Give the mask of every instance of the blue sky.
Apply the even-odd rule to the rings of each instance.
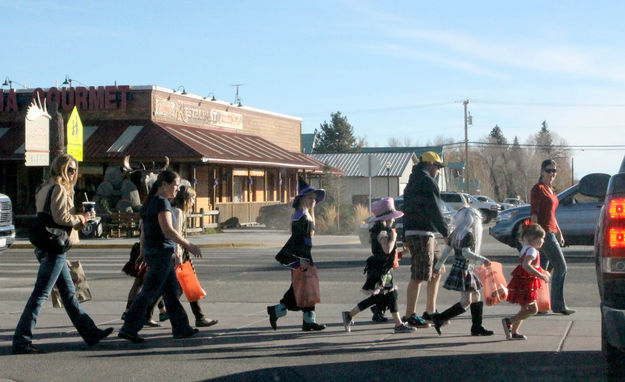
[[[539,130],[542,121],[547,119],[550,129],[572,145],[625,145],[625,29],[621,27],[625,6],[618,2],[601,1],[589,2],[493,2],[349,1],[103,1],[0,1],[0,12],[3,16],[3,48],[0,52],[0,75],[34,87],[49,87],[62,82],[66,75],[89,85],[125,84],[132,85],[155,85],[172,88],[183,85],[189,93],[205,96],[212,92],[220,99],[234,101],[235,88],[230,85],[241,82],[240,99],[247,105],[303,118],[303,132],[311,132],[339,109],[369,145],[386,145],[389,137],[408,138],[422,146],[441,137],[464,140],[462,100],[468,99],[474,125],[469,129],[469,140],[482,141],[496,123],[510,141],[516,135],[522,143]],[[612,150],[575,150],[575,176],[596,172],[616,173],[625,152],[624,146]]]

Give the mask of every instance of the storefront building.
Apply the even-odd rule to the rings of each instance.
[[[80,165],[80,177],[77,186],[77,196],[85,194],[92,196],[109,166],[122,167],[124,156],[130,156],[130,162],[150,167],[162,165],[165,156],[169,157],[169,167],[191,182],[198,196],[195,209],[220,210],[220,221],[235,216],[243,223],[253,222],[260,207],[267,204],[286,203],[296,195],[297,176],[321,170],[323,165],[301,153],[301,119],[209,98],[186,94],[155,86],[94,86],[80,87],[17,90],[7,89],[0,90],[0,192],[5,193],[12,198],[17,215],[35,214],[34,202],[36,190],[42,179],[45,167],[25,167],[24,145],[26,109],[36,95],[49,106],[55,101],[66,122],[74,106],[78,109],[83,126],[83,161]]]

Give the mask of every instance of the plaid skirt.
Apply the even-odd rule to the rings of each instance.
[[[456,259],[446,280],[443,286],[445,289],[457,291],[477,291],[482,289],[482,283],[473,271],[473,266],[469,270],[468,262],[464,259]]]

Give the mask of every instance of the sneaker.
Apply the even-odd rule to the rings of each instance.
[[[525,335],[518,333],[512,333],[510,338],[507,339],[514,340],[527,340],[527,337]]]
[[[423,317],[417,316],[414,312],[411,316],[407,317],[403,316],[402,321],[413,327],[420,328],[428,328],[432,325],[422,318]]]
[[[344,311],[341,315],[342,315],[342,319],[344,327],[346,332],[351,332],[351,325],[353,325],[353,322],[349,312],[348,311]]]
[[[509,318],[503,318],[502,320],[502,324],[504,331],[505,335],[507,339],[511,339],[511,326],[512,326]]]
[[[399,326],[396,326],[394,329],[394,333],[398,334],[405,333],[413,333],[417,331],[418,330],[414,327],[408,326],[407,324],[403,324]]]
[[[202,320],[196,320],[196,327],[209,327],[217,324],[218,322],[218,320],[208,320],[204,318],[200,319]]]

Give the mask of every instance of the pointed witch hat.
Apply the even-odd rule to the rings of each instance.
[[[292,203],[293,208],[297,208],[298,203],[300,198],[306,195],[311,193],[315,193],[316,197],[315,198],[317,204],[323,201],[325,197],[325,189],[316,189],[307,183],[300,177],[298,180],[298,195],[294,198],[293,205]]]

